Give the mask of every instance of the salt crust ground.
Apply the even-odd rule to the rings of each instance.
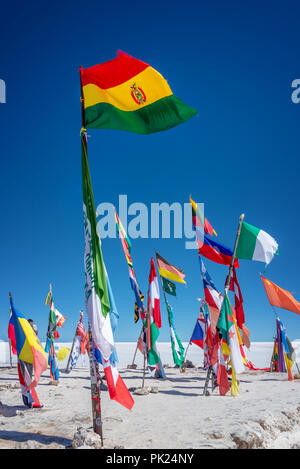
[[[217,392],[207,397],[202,396],[206,372],[199,369],[187,369],[185,374],[174,368],[166,368],[166,381],[146,378],[145,386],[159,386],[159,393],[142,396],[134,395],[135,404],[131,412],[110,399],[106,390],[101,393],[102,401],[104,442],[106,447],[143,448],[159,449],[174,448],[300,448],[300,379],[288,383],[286,374],[253,372],[243,373],[240,377],[240,396],[235,398],[230,396],[220,397]],[[78,368],[67,374],[62,373],[58,387],[49,385],[49,370],[43,375],[37,389],[40,400],[45,406],[41,409],[26,409],[22,404],[16,369],[0,368],[0,448],[71,448],[73,437],[78,427],[91,428],[91,410],[89,373],[88,369]],[[128,387],[133,388],[140,387],[141,383],[142,369],[128,370],[123,368],[120,372]]]

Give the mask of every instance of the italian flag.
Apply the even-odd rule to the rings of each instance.
[[[160,298],[158,280],[157,276],[154,261],[151,257],[151,262],[149,278],[148,298],[147,313],[147,329],[148,351],[148,365],[154,365],[159,363],[159,357],[156,346],[156,342],[159,335],[159,330],[161,326],[160,302]]]
[[[83,204],[84,222],[85,244],[84,260],[85,270],[85,301],[88,318],[92,333],[93,339],[104,360],[108,360],[114,348],[114,342],[109,315],[110,305],[106,277],[101,248],[100,239],[98,235],[94,200],[85,145],[82,139],[82,171],[83,193]]]
[[[236,253],[236,257],[240,259],[246,259],[264,262],[267,264],[269,264],[278,250],[278,244],[268,233],[245,222],[243,222],[242,225]]]

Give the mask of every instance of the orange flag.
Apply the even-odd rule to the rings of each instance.
[[[300,302],[296,301],[292,294],[286,290],[283,289],[267,279],[261,276],[267,296],[271,305],[279,307],[294,312],[300,316]]]

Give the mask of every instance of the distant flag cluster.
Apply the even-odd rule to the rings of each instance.
[[[272,360],[272,367],[271,371],[282,372],[288,372],[288,380],[291,381],[293,380],[292,369],[293,364],[296,358],[295,352],[290,341],[287,336],[285,328],[281,320],[276,316],[276,326],[277,336],[275,340],[273,353]]]
[[[48,362],[50,370],[50,376],[52,380],[59,380],[59,370],[57,358],[54,346],[54,341],[60,337],[56,327],[62,327],[66,319],[54,306],[53,297],[51,287],[50,289],[45,302],[45,305],[49,305],[50,310],[49,313],[49,317],[47,335],[46,341],[45,352],[49,354],[48,357]]]
[[[85,360],[84,358],[86,353],[89,354],[89,341],[88,334],[85,328],[83,320],[83,313],[81,310],[79,320],[76,329],[74,340],[74,345],[73,350],[71,356],[70,371],[76,366],[79,356],[81,356],[82,366],[86,365],[85,364]]]
[[[203,349],[204,355],[204,368],[207,369],[209,365],[211,352],[212,352],[213,338],[209,311],[206,302],[200,299],[200,311],[191,337],[189,342],[194,344],[198,346]]]
[[[144,300],[144,296],[141,291],[138,285],[134,271],[133,266],[132,260],[130,255],[131,249],[131,243],[121,222],[115,209],[115,217],[117,229],[120,237],[126,259],[128,264],[129,272],[130,284],[135,296],[134,319],[135,324],[139,319],[140,313],[143,320],[145,317],[145,312],[143,304]]]

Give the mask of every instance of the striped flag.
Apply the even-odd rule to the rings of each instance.
[[[159,335],[159,330],[161,326],[160,302],[160,298],[158,282],[155,266],[153,258],[151,258],[150,266],[149,283],[148,293],[147,316],[147,330],[148,352],[148,365],[156,365],[159,361],[159,357],[156,346],[156,342]]]
[[[232,367],[236,375],[244,371],[244,365],[243,360],[240,349],[240,345],[238,333],[232,309],[229,300],[227,293],[225,296],[217,325],[223,338],[226,342],[229,348],[230,352]]]
[[[10,343],[11,349],[13,354],[17,355],[16,344],[15,333],[13,321],[11,309],[10,310],[10,316],[8,328],[8,336]]]
[[[229,290],[233,292],[234,292],[235,298],[235,310],[237,323],[239,328],[242,329],[245,322],[245,318],[243,306],[243,299],[238,281],[235,268],[233,266],[233,268],[230,280]]]
[[[214,373],[217,377],[217,383],[219,387],[219,392],[221,396],[226,395],[230,388],[225,362],[222,349],[221,341],[218,333],[214,335],[212,349],[210,357],[211,364]]]
[[[199,241],[203,241],[203,233],[201,236],[201,227],[205,234],[213,235],[217,236],[217,234],[209,222],[205,217],[198,204],[192,200],[190,195],[190,202],[192,209],[192,220],[193,226],[196,232],[196,240]],[[200,230],[197,229],[200,228]]]
[[[104,369],[105,377],[108,388],[110,399],[114,400],[122,405],[128,409],[131,410],[134,404],[134,401],[124,382],[119,374],[116,366],[109,361],[104,361]]]
[[[185,275],[183,271],[183,270],[173,265],[160,255],[156,252],[156,259],[160,276],[169,279],[169,280],[181,283],[187,283],[184,281]]]
[[[117,129],[145,134],[166,130],[186,121],[196,114],[196,110],[184,104],[180,99],[173,95],[168,83],[161,74],[148,64],[119,50],[115,59],[81,70],[81,78],[83,90],[85,113],[85,128],[104,128]]]
[[[106,271],[103,260],[100,239],[98,235],[95,207],[86,151],[82,135],[82,174],[85,245],[84,261],[85,269],[85,297],[86,309],[94,343],[101,354],[102,361],[107,381],[108,388],[111,399],[115,400],[127,408],[131,408],[133,404],[132,398],[127,388],[122,379],[119,375],[116,368],[110,361],[111,354],[114,350],[114,341],[110,316],[109,312],[111,308],[107,283]]]
[[[25,383],[28,391],[37,386],[37,385],[41,375],[47,368],[47,357],[41,345],[39,340],[28,321],[25,318],[22,313],[15,309],[15,308],[11,297],[10,302],[11,303],[12,319],[15,333],[17,356],[18,354],[18,359],[33,366],[34,379],[29,383]]]
[[[115,209],[115,217],[117,229],[120,237],[123,249],[126,259],[128,265],[129,271],[130,284],[135,296],[134,320],[135,324],[139,319],[141,313],[141,319],[145,319],[145,312],[143,304],[144,298],[143,294],[139,288],[137,280],[134,271],[133,267],[133,263],[130,255],[131,249],[131,243],[121,222]]]
[[[211,318],[211,322],[212,332],[215,333],[217,323],[222,305],[223,300],[223,296],[217,289],[212,279],[207,271],[203,261],[201,257],[199,256],[201,275],[203,282],[205,301],[208,306]]]
[[[83,204],[84,222],[85,244],[84,262],[85,268],[85,295],[86,309],[92,333],[93,340],[100,351],[104,359],[108,360],[114,348],[114,342],[109,313],[110,308],[109,297],[103,260],[100,239],[98,235],[94,200],[93,196],[92,187],[89,171],[86,150],[82,140],[82,171],[83,193]]]

